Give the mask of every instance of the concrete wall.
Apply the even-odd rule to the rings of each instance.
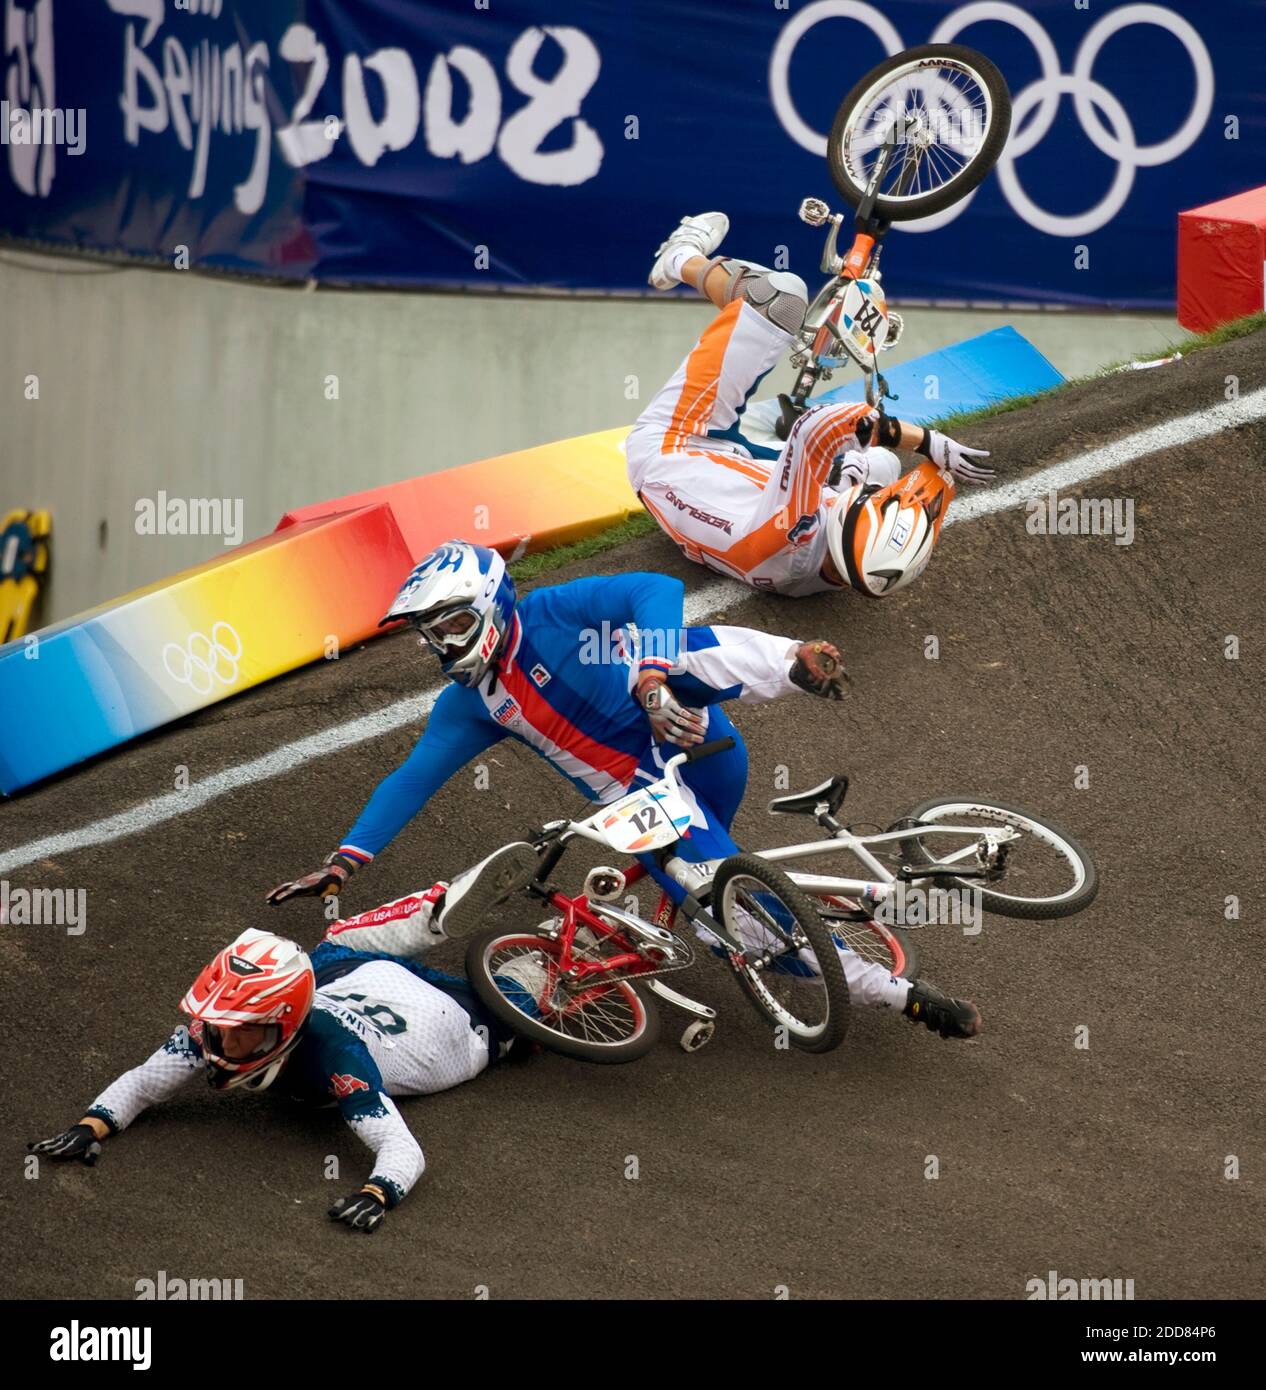
[[[0,270],[0,507],[48,505],[54,513],[53,577],[40,620],[48,623],[223,551],[222,537],[137,535],[137,500],[167,497],[241,499],[245,540],[268,532],[290,506],[626,422],[673,369],[711,312],[697,300],[583,300],[280,289],[177,272],[106,267],[4,251]],[[932,350],[1002,323],[1014,323],[1067,375],[1133,354],[1154,355],[1178,333],[1173,320],[1151,317],[917,309],[908,310],[906,339],[889,360]],[[770,395],[791,380],[784,366],[765,383]],[[29,376],[38,377],[38,400],[26,399]],[[337,377],[338,399],[326,399],[329,377]]]

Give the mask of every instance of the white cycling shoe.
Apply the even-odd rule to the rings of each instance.
[[[499,849],[477,865],[457,876],[446,889],[437,924],[440,932],[450,939],[459,939],[477,928],[492,909],[529,882],[536,872],[538,861],[535,850],[527,843],[515,843]]]
[[[680,276],[669,272],[666,263],[679,247],[689,247],[693,253],[707,257],[713,254],[729,230],[729,217],[722,212],[706,212],[698,215],[684,217],[679,225],[657,250],[657,258],[648,277],[648,283],[657,290],[668,290],[681,283]]]
[[[511,1000],[531,1017],[539,1013],[543,997],[549,985],[549,973],[539,951],[530,954],[517,956],[499,966],[495,978],[500,981],[510,980],[527,998],[520,1000]]]

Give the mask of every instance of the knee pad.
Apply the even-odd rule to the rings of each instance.
[[[834,458],[828,477],[828,486],[841,491],[852,486],[873,484],[878,487],[888,486],[900,476],[900,462],[896,455],[884,448],[873,447],[861,450],[847,450]]]
[[[872,446],[864,451],[867,468],[867,476],[865,481],[883,488],[895,483],[901,474],[901,463],[897,455],[887,448]]]
[[[726,259],[720,262],[729,274],[725,296],[727,304],[741,297],[764,317],[788,333],[797,333],[803,325],[808,306],[807,287],[801,278],[790,272],[773,270],[750,262]]]

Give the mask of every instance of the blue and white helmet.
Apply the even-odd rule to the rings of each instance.
[[[431,552],[412,570],[379,627],[405,618],[419,632],[422,642],[439,656],[444,674],[461,684],[474,687],[484,677],[505,639],[516,604],[516,590],[502,558],[495,550],[452,539]]]

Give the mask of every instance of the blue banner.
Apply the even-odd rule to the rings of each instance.
[[[1056,302],[1160,308],[1174,304],[1176,213],[1266,181],[1258,151],[1266,140],[1266,16],[1262,0],[1224,0],[1205,6],[1089,0],[974,0],[567,0],[151,0],[3,0],[3,79],[0,119],[0,235],[31,242],[293,279],[407,286],[641,292],[654,248],[683,213],[718,207],[731,215],[733,253],[814,276],[820,237],[795,219],[807,194],[840,206],[826,171],[825,134],[844,92],[886,54],[927,42],[961,41],[991,56],[1008,79],[1016,109],[1011,140],[996,170],[972,197],[922,225],[899,226],[890,238],[884,268],[896,299]]]

